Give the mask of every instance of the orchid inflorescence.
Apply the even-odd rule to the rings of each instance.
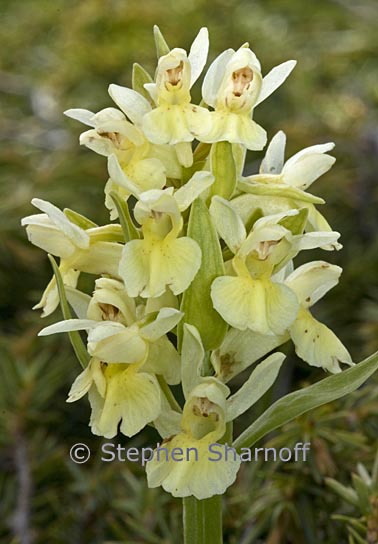
[[[281,130],[270,141],[258,174],[243,176],[246,150],[263,150],[267,140],[266,131],[251,118],[255,107],[277,90],[293,69],[296,61],[283,62],[263,77],[259,61],[247,44],[223,52],[212,62],[203,80],[201,105],[192,104],[191,89],[206,65],[209,44],[207,28],[201,28],[188,53],[182,48],[169,49],[158,28],[154,30],[159,59],[154,80],[138,63],[133,68],[133,89],[111,84],[108,92],[118,108],[108,107],[96,113],[83,109],[68,109],[66,115],[91,127],[80,135],[80,143],[107,158],[109,178],[105,186],[105,203],[112,222],[102,227],[71,209],[62,211],[50,203],[36,198],[31,202],[42,212],[22,219],[31,242],[61,260],[37,307],[47,316],[66,300],[77,317],[71,318],[65,304],[65,320],[42,329],[40,336],[67,331],[77,344],[81,339],[71,333],[84,329],[87,335],[85,367],[72,386],[67,402],[77,401],[87,393],[92,411],[89,425],[94,434],[112,439],[119,431],[130,438],[150,423],[160,434],[167,449],[196,447],[199,459],[179,463],[154,458],[145,465],[149,487],[161,486],[175,496],[205,498],[222,493],[235,480],[241,458],[212,463],[205,454],[209,445],[223,441],[230,423],[252,406],[273,384],[286,356],[273,351],[291,338],[298,356],[307,363],[333,373],[341,372],[340,363],[353,364],[349,353],[332,331],[313,317],[309,308],[338,283],[342,268],[324,261],[313,261],[294,269],[293,260],[303,250],[318,248],[328,251],[340,250],[339,238],[315,206],[325,202],[307,191],[310,185],[333,166],[332,143],[319,144],[303,149],[285,161],[286,136]],[[231,394],[229,381],[259,360],[255,370],[237,391]],[[81,272],[97,275],[92,296],[79,290],[77,286]],[[181,384],[185,401],[181,408],[168,385]]]

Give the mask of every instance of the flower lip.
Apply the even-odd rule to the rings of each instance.
[[[252,69],[248,66],[235,70],[232,74],[233,89],[233,93],[235,97],[241,97],[244,92],[249,89],[249,85],[253,79],[254,75]]]

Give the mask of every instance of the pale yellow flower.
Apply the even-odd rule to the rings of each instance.
[[[124,247],[119,269],[119,273],[124,280],[127,291],[131,297],[141,296],[145,298],[162,296],[168,286],[175,295],[182,293],[191,283],[201,264],[201,251],[197,243],[188,236],[179,236],[183,226],[181,212],[188,208],[192,201],[211,185],[214,180],[213,176],[208,172],[201,171],[194,174],[190,181],[175,192],[170,188],[163,191],[153,190],[142,193],[134,211],[136,220],[142,225],[143,240],[130,240]]]
[[[34,198],[31,203],[45,213],[23,217],[21,224],[25,226],[29,241],[46,252],[61,258],[60,269],[64,283],[75,288],[80,271],[94,274],[108,274],[118,278],[118,265],[122,250],[122,245],[111,240],[120,236],[119,228],[115,225],[91,228],[86,230],[71,222],[63,212],[49,202]],[[43,308],[43,317],[52,314],[59,302],[55,278],[53,278],[44,293],[41,300],[34,308]]]
[[[227,50],[217,57],[210,67],[205,77],[202,89],[204,101],[215,110],[211,114],[211,126],[210,131],[207,125],[202,126],[196,136],[200,141],[207,142],[227,141],[231,143],[241,144],[252,150],[261,150],[266,144],[266,133],[264,129],[252,120],[253,109],[264,100],[282,84],[295,66],[296,61],[288,61],[272,69],[268,75],[263,78],[261,72],[261,66],[255,54],[247,46],[243,46],[235,52],[232,48]]]
[[[261,334],[269,334],[282,335],[296,318],[299,306],[295,293],[286,285],[272,276],[285,266],[299,251],[323,246],[338,239],[339,233],[312,233],[295,235],[283,225],[288,218],[297,216],[299,212],[295,210],[261,218],[254,225],[248,237],[243,223],[230,204],[222,198],[215,196],[212,200],[210,211],[219,234],[235,255],[231,262],[235,276],[228,275],[215,278],[211,288],[211,297],[215,308],[229,325],[241,330],[250,329]]]

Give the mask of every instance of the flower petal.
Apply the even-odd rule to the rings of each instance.
[[[168,462],[164,457],[164,452],[159,460],[155,450],[153,459],[147,463],[146,468],[148,487],[156,487],[160,485],[175,497],[184,497],[193,495],[200,500],[219,494],[223,494],[228,487],[235,481],[240,464],[240,457],[235,452],[235,460],[232,455],[226,461],[225,454],[218,458],[221,453],[217,454],[208,450],[210,445],[206,439],[196,440],[182,433],[165,442],[162,447],[167,448],[169,457]],[[171,452],[176,448],[180,448],[183,453],[183,461],[173,461]],[[224,445],[216,445],[216,452],[224,452]],[[211,444],[214,448],[216,444]],[[198,456],[197,460],[194,454]]]
[[[276,89],[280,87],[293,70],[297,62],[298,61],[293,60],[289,60],[273,68],[263,79],[262,87],[257,101],[255,105],[259,104],[271,95]]]
[[[53,224],[46,214],[36,214],[23,218],[21,222],[22,226],[26,226],[26,232],[29,241],[34,245],[53,255],[66,259],[73,255],[76,249],[75,244],[66,236],[64,232]]]
[[[298,303],[295,293],[284,285],[276,284],[268,280],[254,280],[250,278],[236,278],[224,276],[214,280],[211,290],[211,295],[215,308],[223,318],[227,322],[232,326],[241,330],[249,329],[262,334],[283,334],[295,318],[298,311]]]
[[[305,307],[310,307],[323,297],[326,293],[336,285],[342,272],[342,268],[338,266],[330,264],[324,261],[313,261],[299,267],[286,278],[285,284],[289,286],[296,294],[301,305]]]
[[[200,196],[206,189],[212,185],[214,181],[214,177],[212,173],[207,171],[199,171],[194,173],[190,180],[181,187],[175,191],[174,196],[175,199],[181,212],[186,210],[198,196]]]
[[[140,296],[148,298],[161,296],[168,286],[175,295],[180,294],[188,287],[200,267],[201,259],[201,252],[197,242],[187,237],[172,240],[166,239],[158,242],[150,248],[144,240],[133,240],[124,246],[122,258],[120,264],[120,274],[124,279],[127,292],[132,297]]]
[[[171,308],[162,308],[159,312],[155,320],[148,324],[140,328],[140,334],[142,337],[150,342],[154,342],[167,333],[173,329],[182,318],[184,314],[178,310]]]
[[[72,261],[72,266],[84,272],[92,274],[107,274],[117,278],[119,277],[118,272],[119,262],[121,257],[123,245],[113,242],[100,241],[92,244],[89,250],[78,253]]]
[[[95,126],[94,119],[95,114],[92,112],[88,110],[80,108],[75,108],[73,109],[69,109],[63,112],[66,116],[78,121],[86,125],[93,127]]]
[[[32,204],[39,209],[47,214],[52,222],[69,238],[71,242],[75,244],[78,248],[85,249],[89,247],[89,236],[84,230],[71,222],[61,210],[49,202],[37,198],[32,199]]]
[[[202,27],[193,42],[191,46],[190,51],[188,57],[191,67],[191,75],[190,88],[196,82],[202,71],[206,63],[209,47],[209,39],[208,30],[206,27]]]
[[[88,330],[97,326],[98,322],[93,320],[85,319],[69,319],[67,320],[61,321],[46,327],[41,330],[38,334],[38,336],[47,336],[53,334],[72,331],[84,330]]]
[[[268,389],[272,386],[276,379],[285,357],[284,353],[275,353],[257,365],[255,369],[251,374],[246,382],[238,389],[236,393],[227,400],[227,404],[226,421],[232,421],[246,411],[262,397]]]
[[[194,138],[192,133],[188,124],[187,112],[188,104],[179,105],[161,106],[146,114],[143,120],[143,130],[148,140],[155,144],[167,144],[174,145],[181,142],[191,142]]]
[[[148,353],[148,345],[139,335],[138,327],[125,327],[119,323],[108,321],[97,323],[97,326],[91,329],[88,334],[88,351],[91,355],[109,363],[127,363],[129,364],[142,362],[146,357]]]
[[[264,173],[270,175],[277,175],[281,173],[284,163],[284,157],[286,141],[286,136],[283,131],[279,131],[272,139],[266,151],[266,153],[260,167],[260,173]]]
[[[109,94],[113,100],[119,107],[136,126],[141,126],[143,118],[151,109],[150,103],[141,95],[132,89],[113,84],[111,84],[108,90]]]
[[[161,407],[160,389],[156,377],[146,373],[137,373],[134,368],[124,368],[120,365],[109,365],[104,372],[107,382],[107,390],[102,410],[92,422],[92,432],[112,439],[117,433],[119,423],[121,423],[120,430],[123,434],[130,437],[136,434],[146,425],[158,417]]]
[[[207,132],[207,125],[202,126],[196,134],[196,137],[201,141],[209,143],[213,143],[219,141],[227,141],[232,143],[245,145],[249,150],[261,150],[265,146],[267,138],[265,130],[251,119],[248,114],[242,114],[225,111],[215,111],[210,113],[210,119],[212,123],[211,130]]]
[[[84,396],[88,392],[95,380],[96,382],[96,386],[100,394],[104,395],[106,386],[105,378],[102,372],[100,360],[93,358],[85,369],[76,378],[69,392],[69,395],[66,402],[70,403],[78,400]]]
[[[195,326],[185,323],[183,327],[183,339],[181,352],[182,364],[182,386],[185,398],[187,399],[190,393],[199,382],[200,380],[200,370],[204,357],[205,353],[200,335]]]
[[[246,238],[246,230],[242,221],[230,203],[224,199],[218,196],[214,196],[212,199],[211,204],[209,209],[219,236],[223,239],[231,251],[236,254],[241,245]]]
[[[56,282],[55,276],[53,276],[42,295],[40,300],[32,309],[38,309],[42,308],[42,312],[41,317],[45,317],[51,314],[58,307],[59,303],[59,295]],[[64,269],[61,263],[59,267],[63,281],[65,287],[76,287],[80,273],[80,272],[75,270],[69,269]]]
[[[217,95],[220,86],[224,75],[226,66],[229,61],[235,52],[233,49],[227,49],[222,53],[213,61],[208,70],[205,76],[202,87],[202,95],[205,103],[213,107],[215,107]]]
[[[295,346],[295,350],[298,356],[312,366],[321,367],[332,373],[337,373],[341,371],[339,364],[341,362],[350,365],[354,364],[349,353],[333,332],[325,325],[316,320],[307,309],[301,309],[296,320],[290,328],[291,337]]]
[[[145,363],[143,365],[143,370],[149,373],[162,375],[168,384],[173,385],[180,383],[181,372],[180,357],[176,349],[166,336],[162,336],[157,340],[149,344],[149,353]]]
[[[296,187],[303,190],[307,189],[313,182],[330,169],[337,159],[327,154],[308,154],[303,156],[300,160],[284,166],[282,172],[284,182],[293,187]]]
[[[257,360],[266,355],[271,351],[289,340],[289,336],[286,332],[283,336],[271,335],[262,335],[249,330],[241,331],[237,329],[230,329],[226,335],[224,340],[220,348],[212,353],[211,358],[212,365],[215,369],[217,377],[226,383],[238,374],[256,362]]]
[[[109,175],[112,181],[130,193],[137,197],[138,197],[141,191],[133,181],[129,179],[121,167],[117,158],[116,155],[113,154],[108,157],[108,169]]]
[[[303,158],[308,155],[319,155],[325,153],[334,149],[335,145],[332,141],[324,144],[317,144],[303,149],[298,152],[291,157],[286,161],[285,166],[288,168],[294,164],[298,162]]]
[[[79,319],[85,319],[87,316],[88,307],[91,300],[91,297],[75,288],[66,286],[66,293],[67,299],[70,305]]]

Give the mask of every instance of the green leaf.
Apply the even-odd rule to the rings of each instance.
[[[158,59],[162,56],[167,55],[170,51],[170,49],[165,39],[158,26],[154,24],[153,31],[154,37],[157,55]]]
[[[73,318],[72,316],[66,296],[65,291],[64,284],[57,264],[54,258],[49,254],[48,257],[52,266],[58,290],[61,308],[63,316],[65,320]],[[73,348],[75,352],[76,356],[80,363],[84,369],[89,364],[90,357],[78,331],[72,331],[68,333]]]
[[[119,218],[125,238],[125,242],[135,239],[139,239],[139,233],[132,220],[130,214],[127,202],[120,198],[115,191],[110,192],[110,196],[113,200],[118,212]]]
[[[144,84],[149,83],[153,83],[153,79],[147,71],[138,63],[134,63],[132,73],[132,88],[140,94],[150,102],[152,106],[155,106],[154,102],[151,97],[147,90],[144,88]]]
[[[291,216],[287,216],[280,221],[279,220],[279,224],[285,228],[291,231],[293,235],[297,235],[302,234],[306,225],[308,216],[308,208],[301,208],[298,214]]]
[[[356,544],[366,544],[366,539],[360,536],[352,527],[348,527],[348,529],[351,534],[354,538],[356,542]]]
[[[359,501],[357,493],[351,487],[347,487],[343,485],[337,481],[331,478],[325,478],[325,483],[338,495],[347,502],[351,504],[356,507],[360,506],[359,505]]]
[[[371,513],[370,496],[370,490],[369,488],[360,476],[356,474],[352,474],[352,479],[354,487],[358,496],[359,502],[359,506],[362,514],[365,515]]]
[[[236,169],[232,149],[232,145],[228,142],[223,141],[213,144],[210,155],[211,170],[215,178],[215,180],[211,188],[211,196],[218,195],[229,200],[235,189],[236,183]]]
[[[75,211],[68,208],[65,208],[63,211],[67,218],[73,223],[85,230],[90,228],[94,228],[98,226],[98,225],[86,217],[82,215]]]
[[[303,414],[322,405],[333,401],[354,391],[370,377],[378,368],[378,352],[349,369],[321,380],[315,384],[285,396],[277,401],[237,438],[234,444],[235,448],[250,447],[267,434]]]
[[[184,322],[194,325],[200,333],[205,350],[215,349],[220,345],[226,333],[227,325],[218,313],[214,310],[210,294],[211,285],[215,278],[225,274],[221,249],[217,233],[206,205],[201,199],[197,198],[192,205],[190,214],[187,234],[200,245],[202,256],[201,266],[192,283],[183,295],[181,309],[184,313],[184,317],[178,326],[179,345],[181,346],[183,325]]]

